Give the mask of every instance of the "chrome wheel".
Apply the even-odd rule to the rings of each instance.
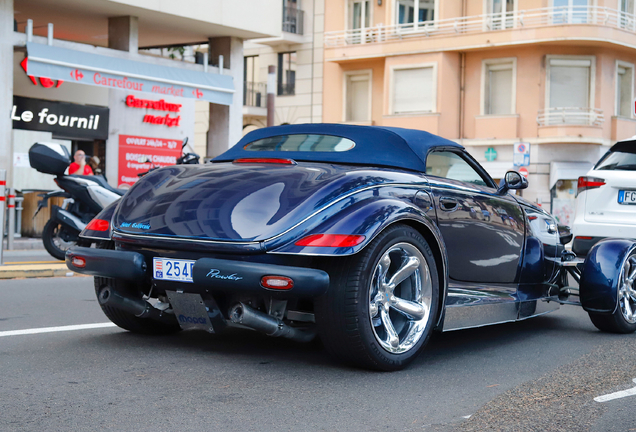
[[[420,250],[412,244],[404,242],[393,245],[383,254],[376,264],[371,281],[369,292],[369,315],[375,337],[381,346],[387,351],[394,354],[404,353],[415,347],[425,333],[426,327],[430,317],[432,297],[432,287],[431,274],[426,260]]]
[[[624,318],[628,323],[632,324],[636,323],[636,291],[634,284],[636,277],[636,255],[630,255],[625,261],[621,270],[618,288],[618,301],[621,312]]]

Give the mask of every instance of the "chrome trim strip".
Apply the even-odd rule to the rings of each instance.
[[[241,242],[212,240],[198,239],[191,239],[180,237],[170,237],[156,236],[135,234],[125,233],[119,231],[115,229],[114,234],[127,238],[143,238],[153,240],[157,240],[178,241],[199,243],[212,244],[235,245],[258,245],[262,242]]]

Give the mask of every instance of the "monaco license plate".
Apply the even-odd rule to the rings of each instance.
[[[624,190],[619,190],[618,199],[618,203],[621,204],[628,205],[632,204],[636,205],[636,191]]]
[[[191,260],[181,260],[165,258],[153,258],[153,278],[157,280],[163,280],[183,282],[193,283],[192,272],[195,261]]]

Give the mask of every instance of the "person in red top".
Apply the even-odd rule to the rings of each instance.
[[[74,156],[74,162],[71,163],[69,169],[69,174],[88,175],[92,175],[94,174],[90,166],[86,162],[85,153],[81,150],[77,150]]]

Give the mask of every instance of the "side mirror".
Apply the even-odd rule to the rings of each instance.
[[[528,187],[528,182],[526,178],[516,171],[508,171],[505,175],[500,184],[498,189],[498,193],[503,194],[510,190],[519,190],[524,189]]]
[[[558,230],[560,241],[560,243],[564,245],[568,243],[572,240],[573,236],[573,235],[569,226],[562,225],[558,225]]]

